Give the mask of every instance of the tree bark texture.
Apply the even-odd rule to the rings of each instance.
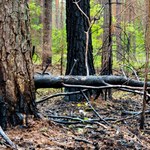
[[[60,21],[59,16],[60,18],[59,9],[59,0],[55,0],[55,25],[56,29],[59,29],[60,26],[59,25]]]
[[[101,86],[105,86],[116,85],[128,86],[133,87],[133,89],[137,87],[143,87],[144,83],[143,81],[138,81],[133,79],[127,78],[123,76],[116,76],[112,75],[108,76],[109,75],[97,76],[59,76],[43,75],[37,74],[33,76],[35,77],[34,78],[35,86],[37,89],[40,88],[61,88],[66,86],[64,85],[70,85],[70,87],[74,85],[91,86],[99,87]],[[147,87],[150,87],[150,82],[148,82],[147,85]],[[120,87],[118,86],[118,88],[122,88]]]
[[[112,53],[112,9],[111,4],[112,6],[111,2],[113,1],[109,0],[103,0],[104,14],[104,24],[103,37],[103,41],[102,58],[101,72],[101,75],[111,75],[112,73],[112,56],[113,58]],[[108,99],[112,99],[111,89],[107,90],[107,89],[103,92],[105,92],[105,99],[110,98]]]
[[[35,98],[35,91],[33,77],[32,54],[30,39],[29,28],[29,20],[28,9],[27,4],[25,0],[16,1],[12,0],[6,1],[0,1],[0,58],[0,124],[2,128],[6,128],[8,121],[10,124],[17,125],[17,113],[33,113],[36,107],[34,102]]]
[[[116,7],[116,42],[117,46],[116,53],[116,57],[118,61],[122,61],[123,59],[123,50],[121,40],[121,30],[122,32],[121,25],[121,4],[119,4],[123,1],[121,0],[116,0],[116,4],[117,2]]]
[[[43,0],[43,4],[44,2],[43,7],[44,7],[43,10],[43,54],[42,52],[43,65],[41,66],[45,67],[48,64],[52,64],[52,38],[51,39],[52,35],[52,0]]]
[[[66,9],[67,17],[66,21],[67,27],[67,63],[67,68],[66,73],[67,75],[70,74],[71,69],[74,63],[74,59],[77,59],[78,61],[74,69],[73,70],[72,75],[86,75],[85,58],[86,37],[85,31],[87,31],[89,27],[88,21],[87,19],[81,12],[73,2],[74,1],[67,1],[66,4]],[[88,62],[90,75],[94,74],[95,72],[93,63],[92,46],[91,33],[89,33],[88,52]],[[89,17],[90,16],[90,12],[89,0],[83,0],[78,2],[78,4],[84,13]]]
[[[143,106],[141,116],[140,125],[140,129],[144,129],[145,119],[146,103],[147,99],[146,101],[147,95],[146,96],[147,88],[148,75],[149,71],[149,66],[150,50],[150,42],[149,44],[150,36],[150,2],[149,0],[145,0],[146,8],[146,12],[147,16],[146,17],[147,25],[146,23],[145,38],[145,44],[146,56],[145,71],[145,77],[143,90],[144,90],[143,102]]]
[[[78,5],[82,9],[80,10],[72,0],[67,0],[66,3],[66,14],[67,38],[67,64],[66,75],[70,75],[68,74],[75,75],[87,75],[86,65],[85,63],[86,43],[86,38],[87,40],[86,34],[85,32],[89,29],[89,25],[88,21],[87,17],[89,17],[90,19],[90,0],[84,0],[78,1]],[[88,52],[87,56],[88,58],[87,60],[89,72],[90,75],[96,74],[95,73],[93,62],[92,40],[91,37],[91,30],[88,34]],[[76,94],[75,96],[77,97],[70,96],[69,100],[78,99]],[[75,91],[79,89],[77,89],[69,89],[69,91]],[[86,17],[85,16],[81,11],[81,10],[88,16]],[[77,62],[74,66],[75,60],[77,60]],[[73,65],[74,67],[72,70]]]
[[[112,32],[111,34],[112,30],[112,15],[111,4],[111,0],[103,0],[104,14],[104,24],[103,41],[102,58],[102,64],[101,75],[108,75],[112,74]]]
[[[65,18],[64,13],[65,15],[64,6],[64,2],[65,1],[61,0],[60,5],[61,3],[60,8],[60,29],[63,29],[64,27],[64,22]]]

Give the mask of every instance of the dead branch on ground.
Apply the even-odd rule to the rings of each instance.
[[[10,139],[5,133],[1,127],[0,125],[0,136],[5,140],[9,147],[13,149],[13,150],[17,150],[17,147]]]

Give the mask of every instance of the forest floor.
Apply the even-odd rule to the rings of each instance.
[[[18,126],[13,128],[9,128],[6,132],[10,139],[18,146],[18,150],[126,150],[130,149],[141,150],[150,150],[150,111],[146,115],[145,127],[143,131],[139,129],[140,121],[140,115],[139,113],[142,109],[142,96],[135,95],[131,93],[124,92],[118,91],[113,91],[113,99],[105,101],[100,97],[96,100],[91,99],[90,101],[93,107],[106,122],[102,121],[98,121],[99,119],[85,100],[81,102],[67,102],[63,100],[63,97],[56,97],[42,103],[38,104],[38,108],[40,113],[46,118],[42,120],[37,120],[33,118],[29,118],[29,127],[25,128]],[[39,100],[41,96],[46,96],[50,94],[60,92],[60,90],[46,90],[46,92],[40,89],[37,93]],[[0,150],[10,150],[4,143],[3,139],[0,139]],[[147,110],[150,110],[150,105],[147,105]]]
[[[106,119],[109,124],[108,125],[102,121],[95,121],[90,123],[86,122],[92,120],[99,118],[94,114],[92,109],[88,106],[86,101],[80,102],[66,102],[61,98],[53,98],[43,103],[38,105],[40,112],[45,116],[46,120],[36,120],[32,118],[29,121],[29,127],[25,128],[17,127],[8,129],[6,133],[14,143],[18,145],[19,150],[59,150],[100,150],[124,150],[128,149],[143,150],[150,150],[150,114],[146,114],[146,121],[144,130],[139,130],[140,115],[126,115],[123,113],[127,111],[138,112],[141,110],[142,103],[142,99],[140,96],[136,96],[132,94],[119,92],[115,92],[114,97],[123,96],[120,98],[105,101],[100,98],[94,101],[91,100],[91,103],[96,110],[102,118]],[[7,149],[4,145],[2,139],[0,145],[0,150]],[[62,118],[51,118],[57,116],[66,116],[66,119]],[[67,116],[75,119],[71,121],[67,119]],[[57,122],[62,122],[66,123],[69,122],[70,124],[55,123]],[[78,121],[79,117],[83,121]],[[146,108],[150,110],[150,107]]]

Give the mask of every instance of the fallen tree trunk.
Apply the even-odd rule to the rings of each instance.
[[[46,75],[38,74],[34,75],[35,86],[37,89],[40,88],[54,88],[71,87],[77,87],[90,89],[91,88],[97,87],[97,89],[103,86],[102,88],[125,88],[138,89],[136,88],[142,89],[144,82],[135,80],[134,79],[126,78],[123,76],[117,76],[109,75],[111,76],[106,75],[102,76],[54,76],[48,75]],[[147,83],[148,89],[150,88],[150,82]]]

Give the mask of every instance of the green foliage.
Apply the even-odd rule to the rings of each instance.
[[[31,21],[30,19],[31,23],[31,28],[34,30],[40,30],[42,28],[42,24],[40,22],[41,8],[35,1],[36,0],[31,0],[29,4],[30,11]]]
[[[31,30],[32,44],[36,46],[36,49],[38,49],[38,51],[42,51],[41,46],[41,36],[43,27],[41,19],[41,16],[42,10],[38,1],[36,0],[31,0],[29,4],[30,12],[30,16]],[[67,48],[66,39],[66,28],[61,29],[57,29],[53,27],[52,30],[52,59],[53,59],[52,61],[54,64],[59,62],[60,60],[61,55],[60,55],[63,50],[64,53],[64,57],[66,57],[66,46]],[[41,62],[41,58],[37,55],[36,54],[33,56],[33,60],[36,64],[40,64]]]
[[[145,62],[145,52],[144,41],[145,37],[144,36],[144,30],[141,25],[139,20],[135,20],[134,23],[128,23],[126,27],[126,33],[128,37],[130,40],[130,47],[129,56],[126,57],[129,57],[130,65],[131,65],[138,68],[139,66],[140,68],[141,64],[144,64]],[[127,41],[126,42],[127,44]]]
[[[42,62],[41,58],[36,54],[34,54],[32,58],[33,62],[36,64],[41,64]]]
[[[29,4],[30,14],[31,31],[32,43],[34,45],[37,47],[38,47],[41,41],[40,42],[41,38],[40,38],[41,36],[41,32],[40,32],[43,27],[40,19],[41,15],[41,8],[37,1],[35,0],[31,0]]]
[[[102,45],[102,41],[103,27],[102,29],[103,21],[103,17],[101,17],[102,13],[101,15],[102,6],[99,4],[95,3],[95,1],[93,0],[91,0],[91,7],[90,11],[91,19],[97,18],[97,20],[93,23],[92,28],[92,37],[93,53],[95,67],[99,67],[98,66],[100,67],[101,54],[100,52]]]
[[[63,56],[65,60],[67,56],[66,57],[67,50],[66,35],[66,28],[60,29],[53,28],[52,31],[52,46],[53,56],[55,56],[51,58],[53,58],[53,63],[55,64],[59,62],[61,58],[61,54],[63,51]],[[66,63],[65,61],[64,63]]]
[[[145,60],[145,55],[144,38],[144,30],[143,25],[142,25],[140,20],[138,19],[137,19],[133,21],[135,22],[126,23],[122,20],[121,25],[120,23],[121,37],[121,48],[123,49],[124,53],[124,59],[122,62],[118,62],[117,58],[116,60],[116,56],[117,44],[116,37],[115,33],[112,33],[112,37],[113,43],[112,47],[113,53],[113,68],[120,68],[120,65],[124,63],[135,68],[139,68],[140,66],[144,64]],[[95,1],[96,0],[91,0],[91,9],[90,14],[91,12],[91,19],[95,18],[99,18],[100,19],[96,21],[92,27],[92,36],[93,50],[95,65],[95,67],[99,67],[100,69],[101,63],[101,55],[103,42],[102,38],[103,34],[103,27],[102,29],[104,19],[103,18],[103,10],[102,6]],[[112,21],[114,28],[116,24],[116,20],[115,16],[112,16]],[[115,30],[117,29],[116,27]]]
[[[52,48],[54,53],[59,53],[61,49],[62,50],[63,49],[66,54],[67,45],[66,42],[66,29],[65,28],[61,29],[59,29],[53,28],[52,33]]]
[[[42,29],[43,27],[43,25],[41,24],[36,25],[38,24],[31,24],[31,28],[34,30],[37,30],[38,31]]]
[[[115,33],[113,33],[113,43],[112,47],[113,51],[113,68],[120,68],[120,64],[124,63],[135,68],[137,68],[141,66],[145,63],[145,59],[144,34],[144,29],[139,19],[137,19],[133,21],[135,22],[126,23],[122,22],[121,23],[120,27],[122,31],[121,40],[122,40],[121,44],[122,48],[123,49],[125,54],[125,58],[124,62],[120,62],[116,59],[116,55],[117,43]],[[99,3],[94,0],[90,0],[91,7],[90,12],[92,23],[94,18],[96,18],[96,20],[92,26],[91,33],[92,31],[92,38],[93,52],[95,68],[100,68],[101,64],[101,60],[103,41],[103,20],[104,22],[103,13],[103,7]],[[32,42],[40,52],[43,49],[39,48],[41,47],[41,31],[43,27],[42,24],[40,17],[41,19],[41,13],[42,11],[38,0],[30,0],[29,6],[30,10],[30,15]],[[63,51],[65,59],[66,59],[67,52],[66,33],[66,28],[61,29],[57,29],[53,27],[52,32],[52,55],[53,53],[52,61],[55,65],[55,63],[60,64],[61,52]],[[33,59],[36,62],[41,63],[41,58],[34,54]],[[116,19],[113,15],[112,20],[114,27],[116,24]],[[130,39],[130,43],[129,44],[128,38]]]

